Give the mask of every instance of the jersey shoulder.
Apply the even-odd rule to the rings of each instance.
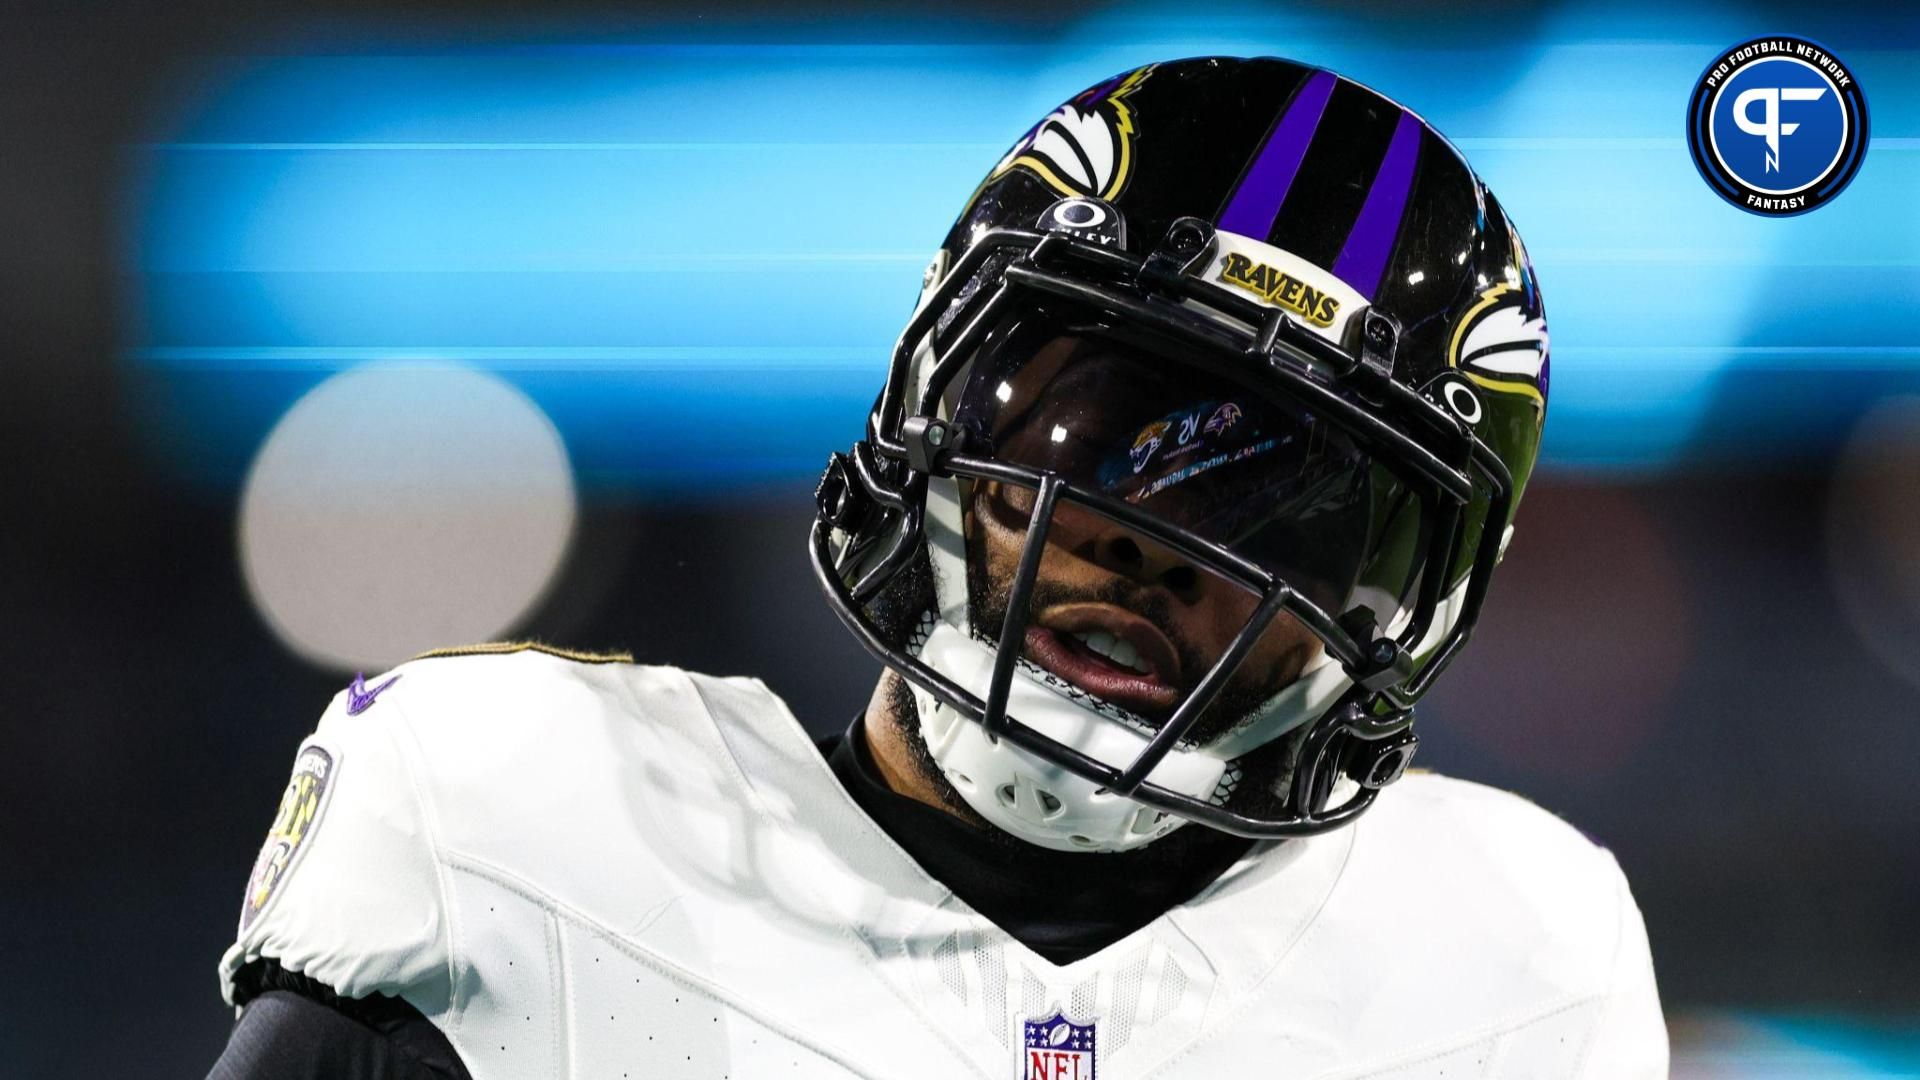
[[[1624,897],[1623,878],[1610,852],[1563,818],[1522,795],[1483,784],[1428,772],[1415,772],[1381,795],[1375,807],[1359,823],[1362,867],[1385,861],[1427,878],[1422,890],[1438,905],[1464,904],[1513,916],[1528,911],[1538,916],[1542,929],[1609,926]]]
[[[1289,962],[1324,974],[1333,1000],[1365,1000],[1357,1019],[1328,1016],[1324,1022],[1345,1032],[1350,1075],[1452,1075],[1455,1068],[1473,1075],[1490,1055],[1503,1061],[1508,1074],[1534,1076],[1647,1076],[1644,1070],[1598,1073],[1588,1063],[1620,1046],[1662,1048],[1657,1006],[1621,1005],[1622,1000],[1653,1002],[1644,933],[1623,878],[1611,855],[1557,816],[1523,797],[1479,784],[1423,772],[1411,773],[1379,796],[1374,806],[1351,826],[1352,839],[1337,883]],[[1632,1015],[1631,1032],[1616,1037],[1610,1029],[1618,1015]],[[1288,1012],[1311,1011],[1313,1001],[1295,1002]]]
[[[1563,817],[1521,794],[1473,781],[1417,769],[1384,793],[1363,821],[1382,821],[1401,831],[1424,834],[1429,839],[1439,833],[1451,838],[1449,853],[1452,857],[1527,855],[1543,855],[1583,862],[1606,857],[1605,849]]]
[[[357,681],[336,699],[365,714],[388,713],[390,720],[427,734],[460,734],[472,740],[511,735],[515,729],[536,726],[577,713],[581,706],[627,708],[636,700],[625,687],[639,679],[641,694],[647,681],[672,683],[675,669],[638,666],[625,653],[585,653],[525,641],[437,649],[402,664],[374,680]]]
[[[585,653],[519,643],[436,651],[402,665],[372,685],[387,687],[366,716],[390,709],[387,723],[402,731],[430,799],[444,808],[443,823],[450,833],[463,832],[478,803],[545,799],[557,792],[585,793],[584,785],[607,780],[670,760],[684,769],[718,757],[709,751],[719,746],[713,718],[721,710],[785,714],[785,705],[756,679],[708,676],[671,666],[636,664],[624,655]]]
[[[544,902],[612,919],[629,905],[664,902],[679,880],[731,872],[732,837],[760,807],[735,755],[741,735],[798,727],[786,705],[757,679],[712,676],[669,667],[517,648],[440,654],[403,665],[386,677],[395,681],[362,719],[392,707],[384,723],[409,768],[430,819],[438,856],[452,880],[487,876],[542,895]],[[690,849],[683,841],[710,828],[718,831]]]
[[[1423,944],[1407,955],[1480,971],[1485,978],[1518,994],[1512,1005],[1606,994],[1625,924],[1639,919],[1623,875],[1611,854],[1565,820],[1520,795],[1472,782],[1424,772],[1411,774],[1383,794],[1357,825],[1356,843],[1342,886],[1363,917],[1375,917],[1402,928]]]
[[[555,848],[577,857],[571,837],[592,835],[593,814],[612,814],[638,774],[634,763],[664,758],[661,743],[675,732],[697,731],[706,714],[699,684],[742,695],[741,680],[708,680],[671,668],[634,665],[622,657],[575,653],[530,645],[497,645],[436,652],[354,683],[336,695],[296,754],[294,770],[248,882],[236,941],[221,961],[222,991],[231,999],[237,970],[264,958],[355,998],[375,992],[406,996],[425,1010],[449,991],[449,862],[464,856],[510,862]]]

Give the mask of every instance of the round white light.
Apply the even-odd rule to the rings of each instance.
[[[454,366],[411,365],[362,367],[333,376],[300,399],[279,422],[254,459],[239,506],[239,555],[251,596],[267,622],[289,647],[312,662],[344,672],[381,669],[431,648],[490,640],[507,633],[537,603],[562,564],[574,527],[577,506],[571,468],[559,433],[535,403],[494,375]]]

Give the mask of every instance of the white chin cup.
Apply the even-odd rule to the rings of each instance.
[[[934,761],[968,805],[994,826],[1036,845],[1060,851],[1123,851],[1141,847],[1185,824],[1183,819],[1110,792],[1003,740],[989,741],[983,728],[910,681],[917,704],[920,729]],[[1016,669],[1010,684],[1006,714],[1032,729],[1118,770],[1127,767],[1148,744],[1148,736],[1118,721],[1104,717]],[[997,650],[943,621],[936,621],[920,655],[928,665],[985,701]],[[1205,801],[1214,794],[1226,769],[1226,761],[1200,752],[1175,748],[1150,772],[1149,780],[1160,787]]]

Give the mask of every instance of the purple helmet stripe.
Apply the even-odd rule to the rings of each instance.
[[[1219,229],[1265,241],[1315,133],[1337,80],[1331,72],[1317,70],[1307,79],[1271,130],[1255,159],[1232,194],[1219,220]]]
[[[1332,269],[1335,275],[1372,301],[1390,256],[1408,199],[1417,161],[1422,125],[1412,114],[1402,111],[1383,160],[1354,225]]]

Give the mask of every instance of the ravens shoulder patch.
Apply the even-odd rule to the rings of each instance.
[[[243,935],[266,907],[295,867],[296,860],[318,827],[327,804],[327,798],[340,765],[339,754],[311,741],[298,752],[290,780],[284,791],[272,825],[254,864],[247,886],[240,919],[240,931]]]

